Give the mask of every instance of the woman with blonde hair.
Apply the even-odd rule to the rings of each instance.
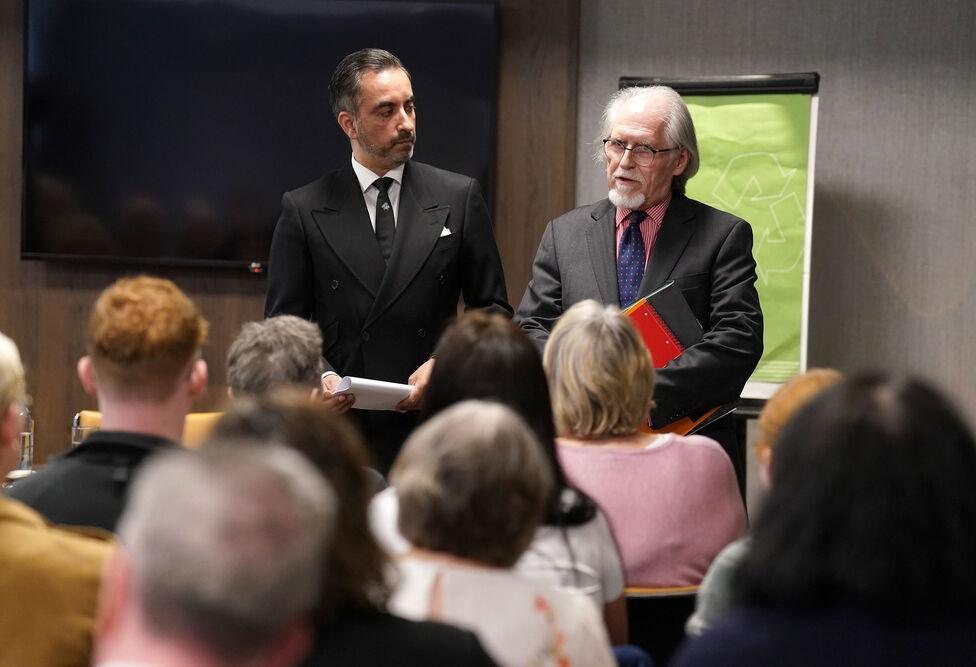
[[[731,461],[716,442],[701,436],[656,435],[646,431],[648,416],[653,405],[654,371],[650,356],[634,327],[617,308],[586,300],[570,308],[557,323],[545,349],[544,364],[549,380],[557,431],[560,462],[571,482],[594,499],[605,512],[619,548],[628,585],[652,587],[698,585],[715,555],[727,544],[743,534],[747,522]]]

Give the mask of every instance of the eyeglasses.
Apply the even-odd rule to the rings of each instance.
[[[633,146],[629,146],[624,142],[620,140],[609,138],[603,140],[605,153],[608,159],[615,160],[622,159],[625,151],[631,151],[631,155],[634,162],[640,166],[649,166],[654,160],[657,154],[673,151],[680,150],[680,147],[674,147],[662,149],[657,149],[644,144],[638,144]]]

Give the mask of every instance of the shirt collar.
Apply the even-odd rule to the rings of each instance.
[[[359,163],[354,156],[351,159],[352,166],[362,190],[360,191],[365,192],[379,177],[374,172]],[[402,180],[405,166],[405,164],[400,164],[395,168],[387,172],[385,176],[393,179],[398,184],[402,184]]]
[[[666,197],[658,203],[643,210],[654,225],[660,225],[672,198],[670,190]],[[621,226],[623,222],[632,211],[632,209],[621,208],[617,207],[615,220],[616,226]]]

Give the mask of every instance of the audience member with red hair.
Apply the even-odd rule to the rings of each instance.
[[[54,523],[93,526],[113,531],[123,509],[128,486],[139,466],[151,455],[181,441],[185,417],[195,399],[206,391],[208,365],[199,357],[209,326],[196,306],[172,281],[144,276],[121,279],[102,292],[92,308],[88,323],[88,354],[78,361],[77,372],[85,391],[96,396],[101,416],[101,429],[66,454],[50,461],[44,470],[15,484],[9,494],[29,505]]]

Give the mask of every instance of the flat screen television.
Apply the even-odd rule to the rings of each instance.
[[[492,190],[497,71],[497,14],[494,2],[275,0],[27,0],[25,14],[23,258],[264,269],[283,192],[312,181],[350,159],[349,145],[330,111],[327,86],[332,70],[344,55],[364,47],[382,47],[396,54],[411,72],[418,111],[418,139],[414,159],[478,178],[488,199]]]

